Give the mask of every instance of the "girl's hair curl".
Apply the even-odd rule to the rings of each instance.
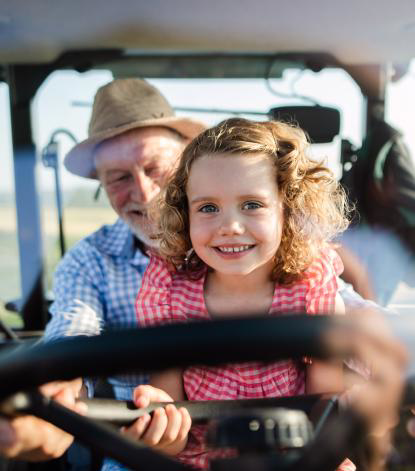
[[[197,159],[203,156],[221,155],[225,156],[240,155],[262,155],[271,161],[274,167],[278,189],[284,205],[284,221],[280,246],[275,256],[273,279],[279,283],[290,283],[300,278],[324,246],[339,233],[347,228],[349,207],[345,193],[334,177],[332,173],[323,163],[311,160],[306,154],[309,144],[303,131],[298,127],[281,122],[257,122],[239,118],[230,118],[205,131],[188,144],[182,154],[178,168],[156,202],[153,213],[158,225],[158,238],[160,242],[160,254],[177,270],[185,272],[190,278],[199,278],[205,270],[205,265],[192,250],[189,227],[188,203],[186,193],[186,188],[192,164]]]

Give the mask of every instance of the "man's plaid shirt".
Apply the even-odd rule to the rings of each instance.
[[[133,327],[137,326],[134,303],[149,259],[135,246],[132,232],[120,218],[115,224],[103,227],[77,244],[67,253],[58,266],[54,279],[54,301],[50,310],[52,318],[48,324],[45,333],[45,341],[57,340],[70,336],[92,336],[108,330]],[[115,396],[119,399],[131,399],[134,387],[146,381],[146,377],[135,375],[125,375],[110,380],[114,387]]]

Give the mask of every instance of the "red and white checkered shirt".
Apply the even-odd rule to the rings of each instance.
[[[287,360],[270,363],[252,362],[240,364],[230,364],[219,367],[196,366],[187,368],[183,374],[184,389],[189,400],[214,400],[259,398],[302,395],[305,391],[305,364],[297,361]],[[167,263],[153,254],[145,273],[136,303],[138,322],[143,327],[170,323],[187,322],[211,319],[206,307],[204,297],[204,286],[205,276],[198,280],[189,280],[184,274],[169,271]],[[327,248],[319,259],[315,260],[306,272],[302,280],[288,285],[276,285],[269,315],[274,316],[291,313],[306,312],[310,314],[328,314],[334,312],[337,289],[337,277],[343,270],[342,262],[334,250]],[[180,454],[179,459],[198,469],[206,469],[209,465],[209,457],[218,456],[217,452],[207,451],[204,438],[205,428],[200,426],[193,426],[186,449]]]

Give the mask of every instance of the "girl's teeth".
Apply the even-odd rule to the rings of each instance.
[[[248,245],[244,246],[236,247],[218,247],[220,251],[230,253],[237,252],[241,252],[249,249],[251,247]]]

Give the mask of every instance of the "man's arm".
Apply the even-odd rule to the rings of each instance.
[[[94,261],[87,243],[81,242],[70,251],[59,264],[54,277],[54,293],[55,299],[51,309],[52,318],[45,331],[44,341],[57,340],[68,336],[85,335],[89,336],[99,334],[101,330],[103,310],[99,289],[100,277],[99,268]],[[61,456],[72,443],[73,437],[52,425],[33,416],[20,416],[9,420],[4,419],[0,420],[0,452],[3,456],[27,461],[42,461],[51,459]],[[65,406],[82,413],[86,408],[83,404],[76,405],[75,401],[79,396],[82,385],[81,378],[70,382],[58,382],[45,385],[40,388],[42,392]],[[88,388],[92,391],[92,383]]]
[[[46,327],[44,338],[47,341],[59,339],[69,336],[76,336],[83,335],[88,336],[99,335],[102,329],[104,308],[104,301],[101,289],[105,284],[99,262],[99,255],[86,241],[82,241],[68,252],[58,266],[54,275],[53,287],[54,295],[54,301],[50,309],[51,319]]]

